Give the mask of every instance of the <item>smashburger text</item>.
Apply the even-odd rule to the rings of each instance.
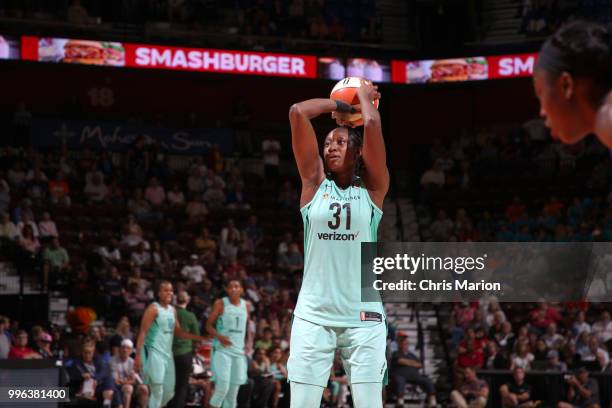
[[[303,77],[311,77],[316,76],[316,72],[312,73],[307,68],[305,57],[284,55],[212,50],[205,50],[136,46],[135,51],[135,57],[134,66],[142,67],[196,70],[218,72],[273,75]]]

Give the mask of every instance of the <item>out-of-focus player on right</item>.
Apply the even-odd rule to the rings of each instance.
[[[558,29],[556,33],[547,40],[542,47],[534,71],[534,88],[541,105],[540,113],[546,120],[546,124],[551,130],[552,135],[567,144],[574,144],[593,132],[605,146],[612,148],[612,36],[610,30],[596,23],[577,21],[566,24]]]

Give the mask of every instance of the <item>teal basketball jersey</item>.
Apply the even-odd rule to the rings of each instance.
[[[362,186],[351,186],[344,190],[338,187],[333,180],[325,179],[319,187],[313,199],[301,209],[304,226],[304,244],[305,260],[303,281],[296,306],[295,315],[302,319],[319,325],[337,327],[363,327],[376,324],[384,320],[384,311],[382,302],[361,302],[361,242],[376,242],[378,225],[382,217],[382,212],[372,201],[366,188]]]
[[[154,350],[172,357],[172,347],[174,335],[175,321],[174,306],[169,305],[165,308],[161,306],[158,302],[155,302],[158,312],[157,316],[147,333],[145,339],[145,346]]]
[[[244,356],[245,338],[247,327],[247,308],[245,299],[240,299],[240,305],[236,306],[232,304],[228,297],[223,297],[223,301],[224,311],[217,319],[215,328],[218,334],[226,336],[231,340],[232,345],[228,347],[224,347],[217,338],[213,340],[213,345],[214,351],[221,351],[236,356]]]

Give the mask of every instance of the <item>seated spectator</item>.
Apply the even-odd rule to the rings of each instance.
[[[195,243],[195,247],[201,258],[206,262],[214,262],[216,255],[217,248],[217,244],[216,240],[211,237],[208,228],[203,228],[200,236],[196,238]]]
[[[132,252],[130,258],[132,263],[141,267],[148,267],[150,263],[151,259],[150,254],[145,248],[143,241],[137,245],[136,249]]]
[[[10,194],[10,189],[7,183],[3,180],[1,180],[0,185],[0,212],[3,212],[8,211],[11,199]]]
[[[158,208],[162,207],[165,203],[166,199],[166,193],[164,187],[160,185],[159,181],[154,176],[150,181],[145,193],[144,197],[154,208]]]
[[[612,340],[612,319],[610,318],[610,314],[607,310],[603,310],[600,316],[600,319],[593,324],[592,329],[593,334],[597,337],[601,344],[605,344],[609,346],[609,343],[612,343],[610,340]]]
[[[567,372],[568,368],[565,363],[560,361],[559,356],[559,352],[556,350],[549,350],[548,353],[547,365],[546,370],[549,371],[563,372]]]
[[[274,389],[272,394],[271,405],[274,408],[278,408],[281,393],[288,394],[287,370],[285,365],[281,361],[283,355],[281,347],[273,347],[268,351],[270,372],[273,374]]]
[[[441,164],[436,161],[431,168],[425,171],[420,180],[420,184],[422,185],[424,189],[439,189],[443,187],[446,183],[446,179],[444,171]]]
[[[32,348],[28,347],[28,333],[24,330],[19,330],[13,338],[13,343],[8,354],[8,359],[40,359],[41,355],[35,352]]]
[[[264,291],[270,293],[275,293],[280,287],[280,286],[272,271],[272,270],[267,269],[264,274],[264,278],[260,285],[260,288]]]
[[[128,291],[124,294],[124,299],[131,322],[139,322],[142,315],[147,304],[149,300],[143,289],[135,282],[128,285]]]
[[[128,246],[132,247],[137,245],[144,241],[146,246],[147,245],[143,238],[143,231],[139,224],[135,221],[137,220],[131,213],[128,217],[128,222],[123,226],[123,230],[122,243]]]
[[[70,186],[66,180],[66,174],[62,171],[58,171],[56,175],[55,179],[49,181],[48,188],[51,203],[57,205],[71,206],[70,190]]]
[[[124,290],[119,269],[115,266],[110,266],[110,275],[104,282],[103,286],[106,310],[108,311],[108,318],[113,319],[116,310],[122,310],[124,307]]]
[[[200,195],[196,195],[190,200],[185,209],[185,211],[191,223],[195,223],[205,221],[207,214],[208,216],[209,211],[207,206],[204,202]]]
[[[577,337],[580,333],[584,332],[591,333],[592,329],[591,325],[586,321],[586,315],[584,311],[579,311],[576,315],[575,321],[572,325],[572,333],[574,337]]]
[[[531,364],[534,360],[534,356],[529,350],[528,343],[524,342],[518,342],[517,345],[516,351],[511,357],[511,368],[513,371],[515,367],[520,367],[527,371],[531,369]]]
[[[243,183],[238,183],[228,192],[226,200],[226,204],[228,209],[237,210],[247,210],[251,208],[251,206],[246,200],[244,193],[244,187]],[[210,189],[204,194],[205,200],[207,196],[210,190]]]
[[[102,246],[98,248],[98,253],[106,263],[110,263],[114,264],[121,261],[121,253],[119,249],[119,243],[116,238],[112,238],[108,246]]]
[[[221,209],[226,201],[226,195],[223,189],[223,184],[217,182],[207,189],[203,196],[203,199],[206,203],[210,209],[214,210]]]
[[[303,255],[300,253],[298,245],[295,243],[290,244],[288,252],[284,254],[279,255],[278,260],[278,268],[292,272],[302,270],[304,266],[304,262]]]
[[[53,359],[57,357],[51,348],[51,345],[53,341],[52,336],[46,332],[42,332],[36,340],[36,352],[44,359]]]
[[[461,369],[466,368],[470,368],[479,369],[483,367],[484,363],[484,353],[475,349],[475,344],[474,340],[467,340],[465,343],[465,348],[461,351],[460,351],[456,361],[457,367]]]
[[[181,271],[181,275],[192,282],[197,283],[197,284],[201,283],[206,276],[206,272],[204,268],[199,264],[199,260],[198,255],[192,254],[190,258],[190,263],[184,266]]]
[[[0,359],[7,359],[11,348],[11,342],[8,331],[9,327],[9,320],[4,316],[0,316]]]
[[[120,396],[116,389],[108,364],[100,356],[96,355],[96,343],[89,339],[83,343],[82,358],[77,358],[69,369],[69,373],[71,389],[75,391],[75,396],[82,399],[96,401],[105,408],[110,408],[111,404],[117,406],[121,405],[121,401]]]
[[[0,215],[0,238],[3,238],[15,241],[18,240],[21,236],[20,232],[16,225],[11,221],[8,213],[4,212]]]
[[[206,185],[205,183],[204,176],[201,172],[201,170],[196,167],[192,167],[190,174],[187,180],[187,187],[189,194],[192,198],[194,197],[201,196],[204,191]]]
[[[477,378],[475,370],[471,368],[466,368],[464,371],[464,380],[462,384],[459,388],[452,391],[450,397],[453,403],[459,408],[484,408],[486,407],[489,395],[489,388],[486,382]]]
[[[609,353],[605,349],[601,348],[598,338],[596,336],[592,336],[589,341],[588,348],[581,353],[581,360],[583,364],[588,368],[593,371],[599,371],[603,370],[607,366],[610,361]]]
[[[587,370],[583,367],[577,370],[575,375],[568,376],[565,381],[568,385],[567,398],[567,402],[559,402],[557,406],[559,408],[572,408],[576,407],[585,408],[600,408],[599,387],[597,380],[590,378]]]
[[[565,342],[565,338],[561,334],[557,333],[557,327],[556,323],[550,323],[546,330],[546,332],[542,338],[545,342],[547,347],[551,349],[561,349]]]
[[[172,207],[183,207],[185,204],[185,198],[184,194],[180,189],[180,188],[179,184],[175,183],[173,186],[172,190],[168,192],[167,196],[168,202]]]
[[[13,220],[17,225],[21,221],[24,214],[26,214],[29,220],[34,220],[34,213],[32,209],[32,203],[30,199],[24,198],[21,202],[19,206],[15,207],[13,211]]]
[[[437,215],[437,219],[431,224],[430,229],[432,236],[433,241],[448,241],[452,235],[454,225],[452,221],[447,218],[446,211],[440,210]]]
[[[485,362],[484,368],[488,369],[507,370],[510,366],[510,362],[507,357],[507,352],[505,349],[501,351],[498,349],[498,345],[493,341],[488,342],[486,347]]]
[[[144,197],[141,188],[134,189],[134,196],[128,200],[127,206],[128,210],[134,214],[140,220],[159,220],[163,218],[163,213],[159,211],[156,211],[153,207]]]
[[[270,400],[274,389],[274,384],[273,375],[270,371],[270,363],[267,357],[264,349],[255,349],[254,356],[249,365],[248,376],[252,381],[252,392],[253,398],[251,406],[256,407],[264,407],[268,406]]]
[[[16,161],[12,168],[8,170],[7,174],[7,178],[10,184],[14,188],[20,188],[25,181],[26,174],[23,168],[23,165],[21,161]]]
[[[255,344],[255,348],[262,350],[265,352],[272,347],[272,343],[273,331],[269,328],[267,328],[263,330],[263,338],[256,340]],[[267,361],[267,357],[263,360]]]
[[[40,238],[40,233],[38,227],[35,222],[33,218],[32,219],[28,213],[23,213],[21,220],[16,225],[19,230],[23,235],[23,230],[25,226],[29,226],[32,230],[33,234],[36,238]]]
[[[59,235],[55,222],[52,220],[49,212],[45,211],[43,214],[42,219],[39,223],[38,228],[39,226],[39,232],[41,239],[48,239],[56,237],[59,237]]]
[[[90,20],[87,10],[82,6],[80,0],[73,0],[72,5],[68,8],[67,13],[67,21],[72,24],[81,25],[88,24]]]
[[[87,183],[84,189],[84,193],[88,198],[91,203],[101,203],[105,201],[107,197],[108,192],[108,188],[104,182],[103,177],[99,174],[95,174],[92,178],[91,183]]]
[[[539,334],[543,334],[548,326],[552,323],[557,323],[562,320],[562,318],[558,311],[554,308],[549,306],[547,301],[543,300],[540,300],[536,309],[530,312],[529,316],[530,320],[532,326],[538,330],[539,330]]]
[[[134,369],[134,361],[131,355],[133,351],[133,345],[132,341],[128,339],[123,339],[120,348],[118,355],[112,357],[110,364],[112,376],[116,384],[116,388],[121,390],[123,402],[123,406],[127,408],[131,406],[132,396],[135,394],[138,400],[140,407],[147,407],[148,397],[148,387],[142,381],[139,374]]]
[[[403,401],[405,387],[407,383],[414,384],[421,388],[428,396],[429,405],[433,407],[437,406],[435,388],[433,382],[427,377],[419,372],[423,367],[420,361],[416,355],[410,351],[408,336],[403,336],[399,343],[399,349],[393,353],[391,359],[390,376],[394,379],[396,387],[397,405],[404,405],[404,399]]]
[[[278,201],[279,205],[282,209],[293,210],[298,208],[299,204],[299,199],[297,191],[293,186],[290,181],[285,181],[282,186],[280,191],[278,195]]]
[[[43,255],[43,260],[49,265],[51,269],[56,271],[63,272],[69,270],[70,266],[70,259],[66,249],[61,246],[58,238],[53,238],[50,247],[46,248]]]
[[[526,408],[532,408],[538,405],[536,401],[532,401],[532,390],[530,385],[525,382],[525,370],[520,367],[515,367],[512,372],[514,378],[510,382],[503,384],[500,388],[500,393],[502,401],[502,406],[505,408],[517,407]]]
[[[39,252],[40,248],[40,244],[37,238],[34,236],[33,231],[30,225],[26,225],[23,229],[21,234],[20,243],[21,248],[31,255],[36,256]]]
[[[231,261],[237,259],[238,251],[241,245],[242,239],[242,235],[236,228],[232,228],[227,231],[228,233],[223,240],[224,235],[222,230],[222,238],[221,243],[219,249],[219,253],[222,258]]]
[[[570,341],[566,345],[562,350],[562,360],[567,366],[568,370],[574,370],[582,366],[581,355],[577,351],[575,342]]]

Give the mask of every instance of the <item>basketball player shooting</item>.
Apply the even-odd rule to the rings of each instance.
[[[318,408],[332,368],[335,352],[339,350],[349,380],[355,408],[382,408],[382,385],[386,370],[386,326],[382,302],[361,302],[361,242],[376,242],[378,225],[382,216],[381,209],[390,184],[380,116],[374,104],[380,97],[377,87],[370,82],[362,80],[356,92],[360,104],[354,105],[330,99],[313,99],[294,104],[289,111],[293,149],[302,183],[300,205],[305,231],[305,262],[303,283],[299,295],[292,326],[288,373],[291,389],[291,408]],[[339,125],[325,137],[322,160],[311,120],[322,114],[332,113]],[[360,112],[363,120],[363,138],[351,116]]]

